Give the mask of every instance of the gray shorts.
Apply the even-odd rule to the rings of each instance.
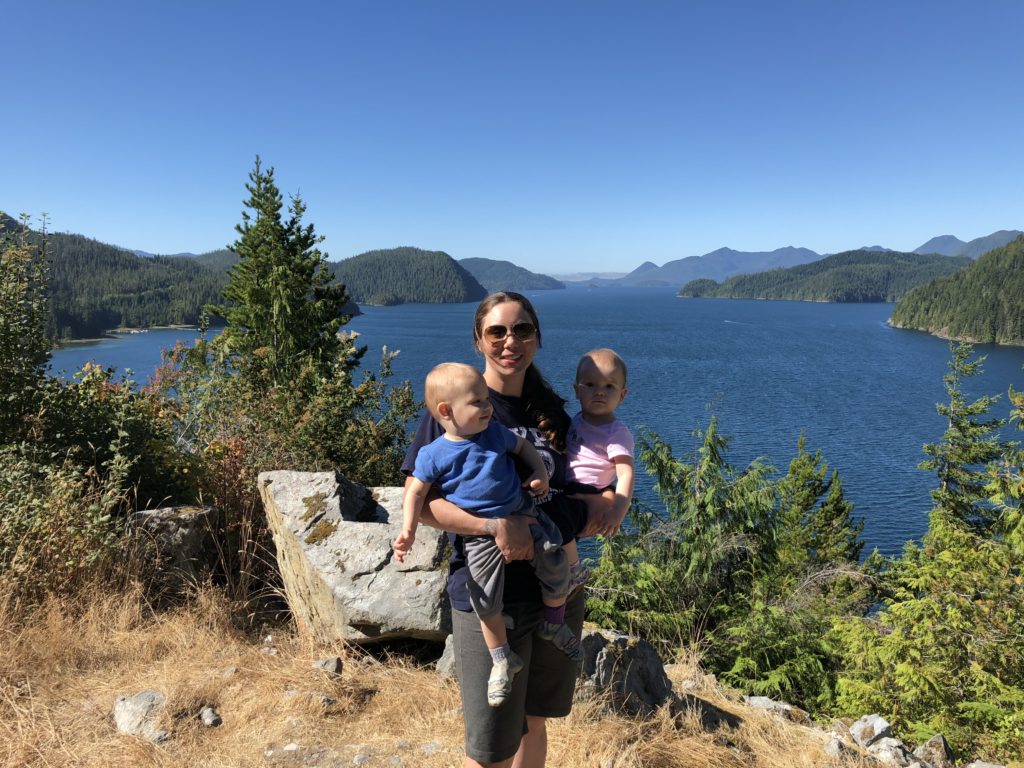
[[[464,549],[469,575],[467,585],[472,606],[477,616],[483,620],[503,610],[503,600],[505,572],[505,561],[492,536],[469,536],[464,538]],[[570,578],[568,559],[561,547],[561,536],[557,527],[546,514],[538,512],[531,501],[513,514],[537,517],[538,523],[529,527],[534,539],[534,556],[531,563],[541,587],[544,599],[557,600],[568,595]]]
[[[464,714],[466,755],[481,763],[501,762],[514,755],[526,730],[526,716],[547,717],[564,717],[571,711],[573,695],[579,672],[579,663],[571,660],[549,642],[538,637],[535,632],[542,619],[542,604],[517,604],[507,605],[504,612],[514,625],[507,631],[511,648],[524,660],[525,668],[515,677],[509,699],[499,707],[488,706],[486,697],[487,683],[492,664],[491,656],[483,639],[479,620],[473,612],[452,610],[454,652]],[[582,630],[585,603],[584,590],[579,590],[567,603],[566,622],[578,635]]]

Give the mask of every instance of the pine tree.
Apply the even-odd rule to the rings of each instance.
[[[978,374],[981,361],[969,362],[971,348],[954,344],[946,386],[949,402],[937,408],[949,421],[942,442],[924,447],[930,458],[920,465],[935,472],[938,481],[928,529],[919,546],[910,543],[885,574],[885,609],[875,617],[840,621],[836,634],[843,648],[844,668],[839,680],[839,712],[852,715],[874,710],[888,717],[904,736],[922,740],[940,731],[960,750],[975,751],[987,759],[1002,758],[1024,749],[1024,645],[1019,634],[1024,622],[1024,558],[999,535],[999,507],[986,499],[985,483],[993,477],[978,465],[1012,455],[992,434],[1002,420],[984,418],[994,398],[983,397],[969,404],[963,392],[964,379]]]
[[[228,305],[209,308],[212,313],[226,318],[227,327],[217,340],[221,350],[243,374],[268,387],[294,384],[306,368],[323,378],[338,362],[343,346],[337,332],[349,318],[343,313],[348,300],[343,286],[333,282],[325,255],[316,247],[324,238],[315,234],[313,224],[301,224],[306,207],[299,195],[292,198],[287,221],[282,220],[283,199],[274,181],[274,168],[264,171],[258,156],[246,187],[250,195],[237,230],[239,237],[229,249],[238,256],[238,262],[230,268],[229,282],[223,293]],[[349,368],[354,367],[359,355],[354,353],[345,360]]]
[[[976,419],[989,411],[998,398],[985,395],[969,403],[963,388],[965,380],[980,373],[984,357],[971,361],[972,345],[953,342],[951,346],[952,358],[944,382],[948,402],[936,405],[938,413],[947,418],[947,428],[940,442],[923,446],[928,457],[919,467],[936,473],[939,485],[931,492],[935,505],[933,513],[947,517],[950,523],[964,526],[982,535],[989,534],[995,520],[986,489],[989,479],[985,466],[1003,455],[1005,447],[993,433],[1006,422],[1002,419]]]

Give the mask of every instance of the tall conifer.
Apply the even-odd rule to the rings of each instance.
[[[245,374],[270,387],[294,383],[305,368],[323,377],[337,364],[342,347],[337,332],[349,318],[343,314],[348,300],[343,286],[332,282],[325,255],[316,247],[324,238],[315,234],[313,225],[301,223],[306,207],[299,195],[292,198],[287,221],[282,219],[283,198],[275,183],[273,167],[264,171],[258,156],[246,187],[250,195],[237,230],[239,237],[229,248],[240,258],[230,271],[229,282],[223,293],[228,305],[209,308],[227,320],[227,327],[218,340],[222,351]],[[348,357],[347,364],[352,368],[356,360]]]

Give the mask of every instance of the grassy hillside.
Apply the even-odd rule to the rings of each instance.
[[[915,286],[957,271],[971,262],[968,258],[895,252],[889,251],[858,250],[838,254],[807,264],[748,275],[735,276],[720,284],[710,280],[696,280],[686,284],[678,295],[686,297],[710,297],[837,302],[894,302]]]
[[[1024,235],[1009,244],[983,255],[961,272],[923,285],[908,293],[896,306],[890,322],[896,327],[923,330],[940,336],[986,343],[1024,344]]]
[[[445,768],[462,764],[463,724],[456,683],[439,679],[429,664],[403,653],[370,655],[350,645],[317,646],[294,636],[287,627],[272,627],[256,636],[244,635],[230,625],[231,606],[214,593],[199,594],[189,607],[157,615],[139,594],[130,592],[117,595],[97,595],[65,604],[55,602],[27,617],[13,614],[0,598],[0,623],[7,628],[0,665],[0,764],[12,766],[218,766],[222,768],[257,768],[270,765],[352,766],[360,754],[369,758],[366,764]],[[738,728],[715,732],[703,729],[699,717],[662,712],[648,719],[631,719],[603,712],[598,701],[577,703],[569,717],[550,721],[548,766],[679,768],[697,765],[707,768],[787,768],[830,764],[823,750],[826,735],[750,709],[702,675],[695,663],[669,667],[674,686],[741,717]],[[162,727],[172,730],[173,737],[159,746],[116,732],[111,715],[117,695],[157,689],[167,697]],[[336,679],[310,667],[318,658],[340,655],[345,665],[341,676]],[[195,714],[209,704],[224,718],[220,727],[204,728]]]
[[[335,277],[345,285],[351,299],[359,303],[385,306],[406,303],[455,303],[477,301],[486,295],[486,291],[472,275],[444,252],[424,250],[410,247],[371,251],[339,262],[329,263]]]

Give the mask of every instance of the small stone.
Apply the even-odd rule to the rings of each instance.
[[[283,747],[281,751],[291,752],[299,751],[300,747],[296,742],[291,742]]]
[[[455,675],[455,659],[454,652],[453,635],[449,634],[446,639],[443,653],[436,663],[435,670],[442,679],[454,679]]]
[[[1000,764],[996,764],[978,760],[963,766],[963,768],[1007,768]]]
[[[160,692],[153,690],[146,690],[132,696],[122,694],[117,697],[114,709],[114,720],[119,731],[131,735],[140,736],[154,743],[162,743],[171,737],[170,732],[157,728],[156,720],[166,698]]]
[[[857,744],[866,749],[878,740],[892,735],[891,724],[879,715],[871,714],[861,718],[850,726],[850,732]]]
[[[928,764],[933,768],[956,768],[956,762],[955,757],[950,746],[942,734],[937,734],[913,751],[913,755]]]
[[[407,740],[401,739],[396,742],[396,748],[402,750],[408,749],[411,747],[411,743]]]
[[[918,762],[910,753],[902,742],[892,737],[882,737],[873,742],[867,751],[877,760],[884,765],[894,766],[898,768],[904,768]]]
[[[421,748],[421,753],[428,755],[432,755],[439,751],[441,747],[441,745],[438,741],[434,740],[425,744]]]
[[[331,657],[321,659],[313,663],[312,668],[323,671],[332,677],[340,677],[343,669],[343,663],[341,657]]]
[[[839,738],[832,736],[824,747],[824,751],[827,756],[835,760],[841,760],[852,750]]]
[[[240,670],[237,666],[230,666],[221,671],[221,677],[230,677],[239,674]]]
[[[273,636],[272,634],[268,634],[262,639],[262,643],[265,645],[269,645],[273,643]]]
[[[389,760],[387,764],[397,766],[402,764],[402,759],[398,756],[392,756]]]
[[[209,727],[216,727],[222,724],[222,718],[213,707],[207,706],[200,711],[199,716],[204,726]]]
[[[275,656],[279,654],[279,650],[275,647],[269,646],[265,646],[261,648],[261,653],[266,655]]]
[[[365,754],[358,754],[353,759],[352,764],[357,766],[366,764],[370,760],[370,756]]]

